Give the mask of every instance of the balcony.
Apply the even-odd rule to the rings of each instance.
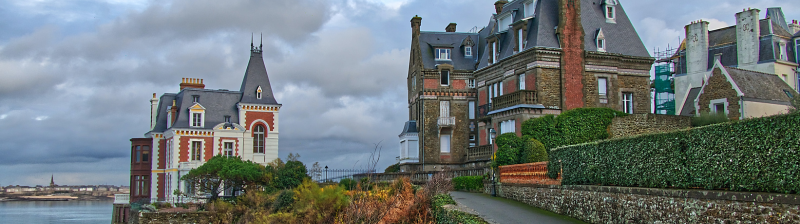
[[[455,118],[456,117],[439,117],[438,122],[438,126],[441,127],[450,127],[454,126],[456,121]]]
[[[493,98],[492,99],[494,106],[489,110],[497,110],[517,105],[524,104],[539,104],[537,92],[533,90],[518,90],[518,91],[500,96]]]
[[[467,161],[489,160],[491,159],[491,157],[493,149],[493,145],[482,145],[484,146],[470,147],[467,150]]]
[[[114,204],[129,204],[130,198],[130,194],[115,194],[114,200]]]

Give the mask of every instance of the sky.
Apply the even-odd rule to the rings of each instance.
[[[239,89],[248,61],[251,35],[263,34],[264,58],[276,99],[283,105],[280,114],[280,158],[286,158],[289,153],[297,153],[309,168],[314,161],[331,168],[368,168],[370,153],[378,146],[382,151],[376,168],[381,171],[394,162],[399,153],[398,136],[408,115],[405,79],[407,75],[411,36],[410,19],[417,14],[422,18],[422,30],[441,31],[451,22],[458,23],[457,31],[464,32],[486,26],[494,10],[494,0],[226,0],[2,0],[0,4],[0,156],[0,185],[47,185],[52,174],[57,184],[102,184],[129,185],[130,138],[141,138],[149,129],[151,94],[176,93],[182,77],[202,78],[208,89]],[[787,20],[800,19],[800,5],[778,0],[742,0],[728,1],[706,0],[619,0],[649,51],[678,45],[685,25],[700,19],[709,21],[711,30],[736,24],[734,14],[745,8],[759,8],[763,19],[767,7],[782,7]]]

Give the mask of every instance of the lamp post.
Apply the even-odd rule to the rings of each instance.
[[[491,162],[493,166],[495,162],[494,149],[494,144],[496,133],[495,129],[491,128],[490,127],[489,131],[491,142],[492,142],[491,147],[491,157],[492,159]],[[497,192],[496,187],[497,187],[496,182],[495,172],[493,168],[492,171],[491,180],[493,185],[492,192],[492,196],[495,197],[497,196]]]
[[[328,180],[328,167],[326,164],[325,169],[325,181],[323,182],[327,182]]]

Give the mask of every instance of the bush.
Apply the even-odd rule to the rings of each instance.
[[[294,192],[291,190],[282,190],[278,195],[275,199],[275,200],[272,204],[272,211],[274,212],[287,211],[291,208],[292,203],[294,203]]]
[[[513,133],[506,133],[498,136],[497,141],[498,149],[495,155],[495,160],[492,165],[495,169],[499,166],[518,164],[530,163],[534,162],[547,161],[547,153],[543,144],[535,139],[523,137],[523,138],[518,137]]]
[[[357,188],[358,182],[352,179],[348,178],[345,178],[340,180],[339,185],[340,186],[347,190],[353,190]]]
[[[527,120],[522,125],[522,135],[533,138],[541,142],[547,150],[562,146],[584,143],[608,138],[609,136],[607,129],[613,118],[625,116],[629,114],[607,108],[576,108],[565,112],[556,117],[550,115]]]
[[[439,194],[434,196],[431,202],[432,206],[431,211],[437,223],[450,224],[479,224],[488,223],[481,218],[475,215],[470,214],[455,210],[449,211],[442,207],[449,204],[455,205],[456,203],[449,194]]]
[[[452,179],[454,189],[457,190],[469,191],[473,191],[474,190],[479,191],[483,189],[483,182],[484,176],[459,176],[461,177],[456,177]]]
[[[800,114],[792,114],[752,119],[679,131],[595,142],[553,149],[550,155],[550,164],[555,166],[549,170],[550,177],[555,177],[559,165],[563,167],[563,185],[593,184],[639,187],[727,189],[737,191],[753,191],[787,193],[800,193],[800,142],[800,130],[796,127],[800,122]]]
[[[548,161],[548,155],[546,150],[543,144],[539,141],[535,139],[529,139],[524,149],[519,151],[518,156],[519,154],[519,159],[518,164],[531,163],[544,161]]]
[[[395,173],[400,172],[400,167],[399,163],[395,164],[394,164],[387,167],[384,172],[387,173]]]
[[[491,164],[493,168],[497,169],[497,167],[502,166],[516,164],[517,160],[516,155],[516,150],[507,145],[503,145],[503,146],[498,145],[498,149],[495,153],[495,159],[493,160]]]
[[[729,121],[728,117],[723,113],[707,113],[703,112],[700,116],[692,117],[691,122],[692,126],[695,127],[699,127],[714,124],[720,123],[727,122]]]

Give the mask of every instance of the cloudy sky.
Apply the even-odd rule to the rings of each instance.
[[[449,22],[457,22],[460,33],[485,26],[494,10],[494,0],[264,0],[171,0],[2,0],[0,4],[0,154],[0,185],[47,185],[51,174],[55,174],[57,184],[103,184],[128,185],[130,138],[142,137],[149,127],[149,99],[153,93],[177,92],[181,77],[203,78],[208,89],[238,89],[248,60],[251,33],[264,33],[264,58],[277,99],[282,104],[280,154],[283,159],[289,153],[299,153],[302,161],[309,165],[314,162],[334,168],[364,168],[374,145],[379,143],[384,150],[377,168],[382,170],[393,162],[398,153],[397,137],[408,115],[404,82],[407,73],[411,35],[409,19],[415,15],[422,16],[422,30],[442,31]],[[686,24],[699,19],[710,21],[712,29],[735,24],[734,14],[749,7],[762,9],[762,18],[767,7],[782,7],[788,20],[800,19],[800,6],[789,1],[763,0],[739,0],[722,2],[713,0],[620,0],[648,49],[677,45]]]

